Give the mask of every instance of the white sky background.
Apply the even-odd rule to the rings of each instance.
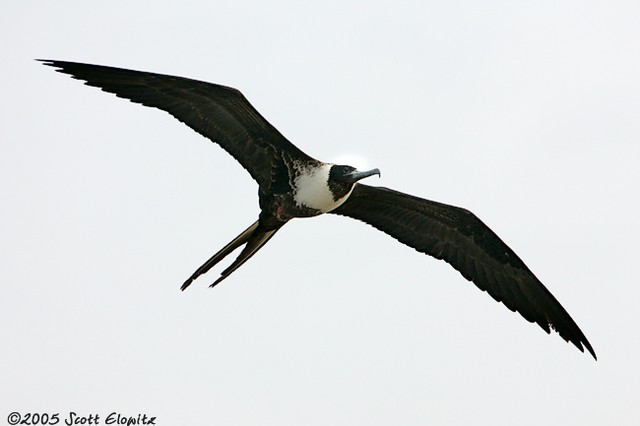
[[[435,2],[172,2],[18,2],[3,4],[0,19],[2,66],[0,114],[0,420],[13,411],[55,412],[149,414],[161,425],[351,425],[356,424],[637,425],[640,420],[640,351],[637,302],[640,296],[638,261],[640,156],[640,5],[637,1]],[[257,185],[229,155],[166,114],[118,99],[36,63],[33,58],[64,59],[179,75],[238,87],[270,122],[302,150],[322,160],[356,154],[383,174],[366,182],[471,209],[516,251],[572,315],[598,352],[599,362],[507,310],[444,263],[420,254],[359,222],[333,216],[290,222],[259,254],[214,290],[206,288],[225,266],[221,265],[182,294],[178,286],[207,258],[257,219]]]

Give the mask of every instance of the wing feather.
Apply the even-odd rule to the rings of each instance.
[[[83,80],[87,86],[97,87],[105,91],[139,104],[164,110],[202,135],[217,143],[237,160],[251,175],[258,183],[262,189],[268,190],[273,180],[274,165],[281,159],[284,150],[290,158],[312,159],[292,144],[258,112],[238,90],[228,87],[185,78],[104,66],[53,60],[40,60],[46,65],[54,67],[60,72],[71,75],[74,79]]]
[[[421,252],[445,261],[450,264],[466,278],[491,295],[496,301],[501,302],[511,310],[519,312],[528,321],[536,323],[549,334],[551,328],[555,329],[563,339],[572,343],[582,351],[586,348],[595,359],[597,355],[583,333],[567,312],[517,255],[488,227],[470,211],[460,208],[415,197],[385,188],[357,184],[347,201],[331,213],[346,216],[363,221],[386,233],[401,242]]]

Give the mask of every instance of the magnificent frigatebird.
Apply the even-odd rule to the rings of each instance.
[[[238,90],[224,86],[178,77],[111,67],[52,60],[40,60],[45,64],[104,91],[140,104],[164,110],[202,135],[217,143],[240,163],[258,183],[260,212],[258,220],[205,262],[182,286],[182,290],[236,249],[245,245],[238,257],[210,287],[220,283],[265,245],[284,224],[295,217],[310,217],[326,213],[347,216],[367,223],[420,252],[445,261],[495,299],[549,333],[552,327],[564,340],[572,343],[583,352],[585,347],[597,360],[594,350],[583,333],[564,308],[522,261],[496,234],[471,212],[465,209],[423,199],[385,188],[359,184],[360,179],[381,173],[378,169],[359,171],[350,166],[326,163],[313,159],[291,143],[258,112]]]

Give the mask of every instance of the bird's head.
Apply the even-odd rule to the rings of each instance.
[[[341,198],[350,193],[355,183],[364,178],[374,175],[381,175],[380,170],[377,168],[365,171],[359,171],[354,167],[346,165],[332,165],[329,174],[328,184],[336,200]]]

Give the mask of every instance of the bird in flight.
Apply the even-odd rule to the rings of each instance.
[[[219,145],[236,159],[258,183],[260,214],[256,221],[210,258],[189,277],[180,289],[185,290],[196,278],[208,271],[229,254],[244,246],[236,259],[221,274],[211,287],[221,282],[242,265],[270,240],[280,228],[293,218],[315,216],[328,213],[350,217],[369,224],[415,250],[445,261],[478,287],[511,310],[519,312],[527,321],[536,323],[549,334],[552,328],[566,341],[571,342],[582,352],[585,347],[596,360],[595,351],[583,333],[568,313],[509,246],[476,216],[466,209],[427,200],[382,187],[363,185],[360,180],[381,173],[378,169],[360,171],[353,167],[322,162],[310,157],[290,142],[258,112],[237,89],[185,78],[104,66],[53,60],[39,60],[60,72],[132,102],[164,110],[197,132]]]

